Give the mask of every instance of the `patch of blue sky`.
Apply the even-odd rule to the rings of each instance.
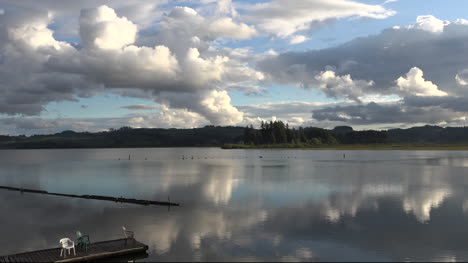
[[[264,102],[270,102],[275,103],[279,102],[292,101],[317,102],[336,102],[336,99],[327,97],[322,91],[313,89],[305,89],[298,87],[294,85],[282,85],[276,84],[269,86],[265,87],[268,91],[264,95],[248,96],[240,91],[230,91],[229,94],[230,95],[232,104],[236,106],[245,105],[251,105],[258,104]]]
[[[78,101],[66,101],[49,103],[46,107],[46,111],[41,114],[41,117],[50,118],[99,118],[120,117],[138,112],[122,108],[125,106],[141,104],[148,105],[156,105],[152,100],[136,98],[124,97],[114,94],[101,94],[88,98],[79,98]],[[158,110],[156,109],[151,112],[158,112]],[[147,113],[151,111],[146,110],[143,112]]]
[[[396,14],[385,19],[355,18],[342,18],[330,23],[324,24],[307,32],[299,32],[295,33],[309,38],[302,43],[296,44],[289,44],[289,38],[275,38],[271,36],[263,36],[243,41],[236,41],[227,44],[232,47],[241,47],[246,45],[252,48],[256,52],[263,52],[272,49],[279,53],[290,51],[319,50],[336,46],[347,42],[359,37],[365,37],[378,34],[384,30],[396,26],[407,26],[415,23],[417,16],[424,15],[432,15],[442,20],[454,21],[460,18],[468,18],[468,16],[464,10],[468,10],[468,1],[455,0],[443,1],[401,0],[384,5],[387,8],[396,11]],[[359,2],[369,4],[382,4],[383,1],[368,0]]]

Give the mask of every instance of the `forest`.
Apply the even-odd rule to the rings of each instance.
[[[123,127],[95,133],[68,131],[47,135],[16,136],[0,135],[0,149],[36,149],[59,148],[118,148],[141,147],[200,147],[251,148],[274,147],[301,148],[308,147],[346,145],[378,145],[401,144],[446,144],[455,145],[468,144],[468,127],[454,127],[424,126],[405,129],[375,130],[365,130],[357,131],[349,126],[338,126],[331,129],[326,129],[314,127],[290,127],[282,121],[262,122],[259,128],[252,127],[216,126],[211,125],[200,128],[186,129],[137,128]]]
[[[289,144],[301,146],[308,145],[315,145],[354,144],[384,143],[388,142],[388,135],[386,131],[376,131],[372,130],[364,131],[354,131],[350,126],[339,126],[331,130],[314,127],[308,127],[290,128],[288,124],[284,124],[282,121],[262,122],[259,130],[251,126],[245,128],[244,132],[243,143],[247,145],[260,145]]]

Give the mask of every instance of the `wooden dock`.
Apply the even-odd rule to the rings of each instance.
[[[110,259],[122,256],[135,255],[144,253],[148,250],[148,246],[139,242],[132,238],[120,239],[93,243],[89,246],[87,252],[76,250],[76,255],[74,255],[72,250],[71,255],[67,253],[66,257],[60,256],[61,248],[55,248],[16,254],[4,256],[0,256],[0,263],[31,262],[74,262],[93,261],[106,259]]]

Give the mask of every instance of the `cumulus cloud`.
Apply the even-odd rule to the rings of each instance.
[[[386,18],[396,13],[379,5],[370,5],[352,1],[342,0],[296,0],[292,1],[288,0],[275,0],[270,2],[255,4],[251,9],[248,19],[256,23],[260,29],[266,32],[283,38],[294,34],[299,31],[304,31],[309,30],[315,25],[323,23],[331,20],[350,17],[362,17],[378,19]]]
[[[285,84],[298,84],[303,87],[321,90],[329,97],[352,99],[359,103],[352,105],[326,105],[309,109],[312,113],[312,121],[360,125],[390,124],[394,125],[419,124],[429,123],[434,124],[459,124],[467,112],[466,103],[468,91],[459,87],[467,83],[466,73],[468,53],[464,47],[468,37],[468,23],[459,19],[453,22],[442,21],[430,16],[420,16],[414,25],[387,29],[378,35],[357,39],[336,47],[304,52],[288,52],[263,59],[257,65],[264,73],[267,80]],[[403,99],[389,103],[383,102],[376,103],[368,99],[377,96],[387,97],[394,93]]]
[[[242,121],[244,114],[235,107],[231,105],[231,99],[228,93],[223,90],[212,90],[198,93],[188,93],[184,94],[168,92],[161,93],[158,99],[158,102],[169,107],[174,108],[186,109],[191,112],[195,112],[200,114],[204,117],[211,123],[217,125],[233,125]]]
[[[244,120],[241,125],[253,125],[256,127],[260,127],[260,123],[263,121],[277,120],[278,119],[287,123],[292,127],[307,126],[330,127],[334,127],[334,125],[326,121],[321,122],[317,122],[311,118],[311,111],[319,109],[327,106],[332,107],[335,103],[304,102],[300,101],[293,101],[291,102],[268,102],[259,104],[238,106],[238,107],[244,114]]]
[[[410,30],[412,28],[426,31],[434,33],[440,33],[444,31],[445,26],[451,23],[447,21],[443,21],[431,15],[425,15],[423,16],[418,16],[414,25],[409,26]]]
[[[215,124],[234,124],[242,121],[242,113],[230,104],[229,94],[223,89],[238,85],[243,86],[252,85],[263,78],[262,74],[253,69],[245,62],[221,54],[216,49],[197,46],[197,38],[207,44],[219,37],[245,38],[255,30],[243,23],[237,24],[231,19],[208,20],[198,14],[195,10],[185,7],[175,7],[161,24],[161,30],[158,34],[162,41],[152,46],[145,46],[137,44],[138,26],[124,17],[117,14],[114,9],[107,6],[101,6],[82,11],[79,18],[81,42],[78,47],[54,39],[53,31],[47,27],[51,21],[50,13],[46,13],[21,19],[6,15],[1,17],[6,23],[0,23],[0,41],[6,48],[2,49],[2,59],[12,63],[3,64],[1,74],[5,76],[0,84],[0,91],[3,95],[0,112],[11,114],[39,114],[49,101],[76,100],[76,96],[87,97],[99,92],[109,91],[123,95],[138,96],[150,96],[156,101],[164,101],[164,104],[182,110],[190,110],[194,114],[198,114]],[[189,43],[182,40],[176,45],[177,26],[188,26],[183,22],[187,18],[196,24],[201,32],[204,26],[214,26],[206,35],[201,35],[201,40],[189,29],[186,36],[190,38]],[[180,95],[185,96],[190,99],[179,99]],[[17,77],[20,71],[25,77]],[[134,119],[134,125],[142,119]],[[167,97],[161,93],[173,94]]]
[[[344,44],[334,47],[325,49],[299,52],[289,52],[266,58],[257,63],[257,68],[263,72],[267,80],[285,84],[300,84],[310,82],[311,76],[315,76],[328,67],[339,76],[351,75],[353,79],[373,81],[374,85],[365,92],[383,95],[388,95],[394,93],[395,80],[407,74],[409,69],[416,67],[424,71],[425,81],[430,81],[442,91],[455,96],[468,96],[468,90],[459,88],[455,75],[459,74],[458,80],[463,78],[461,72],[468,67],[468,51],[465,47],[465,43],[468,42],[468,25],[460,21],[445,24],[443,31],[436,33],[416,27],[403,27],[386,29],[377,35],[356,39]]]
[[[35,134],[51,134],[61,132],[65,130],[73,130],[79,132],[87,131],[92,132],[106,131],[110,128],[118,128],[126,126],[137,128],[190,128],[201,127],[211,123],[200,114],[183,109],[172,109],[163,104],[154,108],[160,112],[148,114],[133,114],[128,116],[109,118],[52,118],[30,117],[10,117],[0,119],[1,132],[5,134],[18,134],[18,133],[30,135]]]
[[[199,14],[196,10],[189,7],[184,7],[176,6],[167,14],[163,15],[162,20],[156,29],[142,32],[137,43],[145,45],[154,44],[154,43],[169,46],[179,58],[185,56],[188,48],[196,48],[202,53],[210,48],[210,43],[215,40],[220,38],[237,39],[245,39],[253,37],[257,33],[254,27],[238,21],[234,18],[226,16],[206,17]]]
[[[295,35],[294,37],[293,35],[289,42],[291,44],[299,44],[307,40],[307,37],[306,37],[302,35]]]
[[[230,105],[231,99],[226,91],[218,91],[214,90],[209,93],[200,103],[204,114],[210,120],[214,123],[218,123],[226,125],[233,125],[242,121],[243,117],[243,113],[239,112],[237,108]]]
[[[82,44],[88,47],[95,47],[101,49],[120,49],[135,42],[137,31],[137,26],[125,17],[118,17],[114,9],[104,5],[96,8],[84,10],[81,11],[80,20],[80,35]]]
[[[54,18],[53,24],[55,29],[55,34],[59,37],[75,37],[79,36],[79,17],[81,9],[88,9],[97,7],[103,5],[112,5],[119,15],[123,15],[133,22],[137,22],[139,28],[144,28],[150,26],[152,22],[160,18],[162,13],[160,5],[164,4],[166,0],[152,0],[151,2],[138,0],[115,0],[111,1],[105,0],[80,0],[68,1],[46,0],[41,1],[29,0],[18,1],[14,0],[0,0],[0,5],[8,12],[20,9],[43,10],[48,10]]]
[[[119,121],[139,127],[158,126],[152,122],[233,125],[278,117],[300,125],[319,121],[311,117],[311,112],[325,123],[347,119],[357,124],[388,123],[393,121],[377,121],[378,114],[365,113],[365,108],[371,108],[377,112],[393,112],[398,116],[421,110],[421,119],[436,122],[443,119],[450,121],[460,117],[464,112],[461,101],[468,96],[467,84],[468,52],[464,45],[468,40],[468,21],[461,19],[451,22],[443,21],[432,16],[418,16],[414,25],[395,27],[373,36],[357,39],[345,44],[327,49],[279,54],[271,49],[263,53],[256,53],[249,47],[221,47],[226,42],[253,38],[266,33],[289,40],[292,45],[305,42],[314,26],[338,19],[363,17],[377,19],[387,17],[395,13],[381,5],[366,4],[345,0],[324,1],[320,0],[294,1],[275,0],[263,3],[234,5],[228,0],[217,3],[209,0],[186,7],[157,7],[160,2],[125,1],[121,0],[112,1],[112,7],[102,5],[103,1],[79,0],[68,3],[53,0],[37,1],[0,0],[4,14],[0,14],[0,113],[9,114],[37,115],[44,111],[47,104],[56,101],[75,101],[82,97],[111,92],[124,96],[147,98],[162,105],[158,111],[166,117],[133,116]],[[267,94],[265,87],[271,84],[291,84],[322,91],[329,97],[345,101],[349,114],[334,109],[336,105],[332,104],[303,108],[304,111],[282,112],[281,103],[260,115],[254,115],[267,109],[260,107],[233,107],[228,91],[237,90],[249,95]],[[70,15],[70,32],[76,29],[77,43],[68,43],[57,38],[63,28],[65,15]],[[380,97],[386,98],[396,93],[403,99],[397,104],[363,104]],[[425,117],[427,111],[441,109],[440,115],[432,120]],[[319,110],[330,108],[335,117],[326,115]],[[238,14],[234,6],[245,9]]]
[[[326,70],[315,76],[315,79],[318,83],[318,88],[328,95],[328,96],[337,98],[345,96],[351,99],[355,100],[359,100],[359,97],[363,96],[365,89],[374,85],[374,81],[353,80],[349,74],[342,76],[337,76],[334,71]]]
[[[416,67],[412,67],[405,77],[401,77],[396,80],[397,87],[398,87],[400,92],[404,94],[414,95],[419,96],[447,96],[448,94],[438,89],[437,85],[436,85],[429,81],[426,81],[423,77],[423,71]]]
[[[243,23],[236,24],[232,19],[233,18],[225,17],[216,20],[210,23],[208,27],[210,31],[211,31],[215,34],[236,39],[246,39],[250,38],[255,35],[256,31],[252,26],[248,26],[247,24]]]
[[[75,96],[85,96],[99,89],[98,85],[93,85],[80,75],[67,73],[63,74],[48,70],[44,65],[53,54],[59,56],[71,53],[75,50],[69,43],[54,40],[53,31],[46,27],[52,19],[48,12],[35,12],[27,9],[23,12],[13,13],[6,13],[0,17],[0,106],[0,112],[13,115],[18,113],[30,115],[38,114],[44,110],[44,105],[52,101],[75,100]]]

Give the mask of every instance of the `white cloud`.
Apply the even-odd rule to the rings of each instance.
[[[308,38],[302,35],[295,35],[293,36],[292,36],[289,42],[291,44],[298,44],[303,42],[307,40]]]
[[[168,48],[164,46],[157,46],[153,48],[147,47],[139,47],[131,45],[119,50],[100,50],[82,51],[79,55],[82,63],[79,70],[84,70],[87,75],[97,81],[105,84],[111,87],[136,87],[157,89],[159,85],[163,86],[164,84],[168,85],[176,81],[177,75],[179,68],[177,59],[173,56]]]
[[[318,88],[326,94],[331,97],[337,97],[335,98],[344,97],[348,97],[354,100],[359,100],[359,97],[363,96],[365,89],[369,87],[374,85],[374,81],[353,80],[349,74],[342,76],[337,76],[335,72],[330,70],[323,71],[314,77],[318,84]]]
[[[210,59],[203,59],[200,55],[198,49],[194,48],[190,48],[187,53],[185,61],[186,75],[188,81],[197,85],[202,85],[207,82],[212,81],[221,81],[222,75],[225,72],[224,65],[229,59],[228,57],[220,56],[215,57]]]
[[[144,28],[150,26],[152,22],[160,19],[163,10],[162,6],[167,0],[153,0],[149,1],[133,0],[78,0],[68,1],[46,0],[41,1],[33,0],[0,0],[0,6],[5,7],[5,11],[16,9],[45,10],[50,11],[54,16],[54,21],[55,35],[59,37],[75,38],[79,36],[78,30],[79,24],[78,18],[81,10],[84,9],[95,8],[102,5],[108,5],[118,12],[118,14],[124,16],[138,24],[138,28]]]
[[[455,78],[458,84],[462,86],[467,86],[468,84],[468,69],[466,69],[460,72],[461,73],[456,74]]]
[[[79,132],[87,131],[92,132],[104,131],[110,128],[118,128],[128,126],[135,128],[195,128],[210,124],[208,120],[198,113],[188,111],[187,109],[171,109],[165,105],[161,105],[156,107],[159,111],[158,113],[138,114],[133,114],[130,116],[111,118],[53,118],[55,119],[32,117],[16,117],[0,119],[0,122],[3,129],[2,132],[13,134],[21,133],[30,135],[33,134],[51,134],[67,130],[73,130]]]
[[[251,26],[246,25],[248,24],[242,23],[237,24],[231,19],[233,18],[225,17],[214,21],[209,24],[208,29],[212,32],[217,35],[228,37],[235,39],[247,39],[252,37],[256,34],[256,30]]]
[[[243,120],[243,113],[239,111],[236,107],[230,106],[231,99],[226,91],[217,91],[215,90],[210,92],[207,96],[202,99],[200,103],[201,107],[201,111],[211,122],[215,124],[230,125],[235,125]]]
[[[0,42],[9,48],[3,49],[1,56],[9,67],[0,65],[2,80],[0,84],[1,103],[0,112],[11,114],[37,114],[44,110],[44,105],[51,101],[76,100],[76,96],[91,96],[96,93],[108,91],[127,96],[149,97],[156,101],[162,102],[180,115],[185,111],[189,117],[197,116],[205,122],[233,125],[243,120],[242,113],[230,104],[230,97],[224,89],[237,85],[241,86],[253,85],[264,77],[239,58],[231,58],[220,49],[203,47],[202,42],[207,45],[224,34],[236,38],[242,38],[251,33],[250,28],[244,24],[235,24],[232,20],[220,19],[228,27],[214,30],[204,30],[208,33],[199,37],[192,34],[191,26],[196,25],[200,31],[214,20],[206,19],[190,8],[175,8],[161,25],[164,33],[159,35],[162,43],[151,46],[142,46],[135,42],[138,32],[138,26],[124,17],[119,17],[112,8],[105,6],[90,9],[82,10],[80,18],[80,26],[81,46],[77,47],[55,40],[52,29],[48,28],[51,18],[46,13],[36,17],[25,14],[28,19],[20,19],[10,16],[1,16],[6,22],[0,24],[6,33],[0,29]],[[186,33],[177,44],[177,27],[187,29]],[[137,125],[146,122],[146,118],[135,117],[131,123]],[[174,119],[173,114],[166,114],[167,118]],[[191,47],[198,42],[202,46]],[[190,42],[183,41],[186,35]],[[193,25],[185,23],[187,18]],[[170,92],[170,96],[162,95]]]
[[[35,18],[31,20],[31,21],[13,25],[7,28],[8,34],[8,38],[13,42],[19,42],[24,44],[34,49],[41,47],[52,47],[58,50],[63,47],[69,47],[70,45],[64,42],[60,42],[55,40],[53,36],[53,31],[46,27],[51,22],[51,18],[50,13],[49,15]]]
[[[450,24],[451,23],[447,21],[443,21],[431,15],[425,15],[423,16],[418,16],[416,20],[416,24],[409,26],[409,28],[412,28],[426,31],[434,33],[439,33],[443,32],[446,25]]]
[[[424,75],[435,85],[444,91],[432,90],[437,94],[442,95],[446,93],[455,96],[468,97],[468,89],[460,89],[460,80],[465,79],[460,70],[468,68],[467,60],[468,54],[465,44],[468,40],[468,26],[459,20],[446,25],[443,31],[439,33],[403,26],[398,29],[388,28],[377,35],[356,39],[335,47],[318,50],[287,52],[270,57],[266,57],[257,63],[257,69],[262,71],[268,81],[289,85],[301,85],[307,88],[313,88],[313,78],[325,69],[333,70],[337,76],[344,76],[349,74],[353,79],[374,81],[374,85],[364,90],[364,95],[380,95],[385,96],[393,94],[404,95],[401,90],[395,90],[395,80],[401,77],[405,78],[410,66],[416,66],[424,71]],[[430,89],[419,93],[432,93]]]
[[[379,5],[370,5],[352,1],[342,0],[276,0],[269,2],[256,4],[249,9],[248,19],[255,22],[259,28],[267,32],[283,38],[294,34],[299,31],[310,30],[314,25],[335,19],[351,17],[362,17],[378,19],[386,18],[395,14],[395,12],[387,9]]]
[[[438,89],[437,85],[436,85],[430,81],[426,81],[423,77],[423,71],[416,67],[412,67],[405,77],[401,77],[396,80],[397,87],[398,87],[400,92],[405,95],[428,96],[447,96],[447,93]]]
[[[126,18],[124,17],[118,17],[114,9],[104,5],[97,8],[82,10],[80,17],[80,35],[82,44],[88,47],[94,47],[102,49],[120,49],[135,42],[137,31],[137,26]]]
[[[165,105],[162,105],[160,114],[156,116],[156,120],[152,123],[158,127],[163,127],[170,128],[174,127],[187,128],[191,128],[200,127],[204,125],[209,123],[203,116],[197,113],[191,112],[186,109],[171,109]]]

